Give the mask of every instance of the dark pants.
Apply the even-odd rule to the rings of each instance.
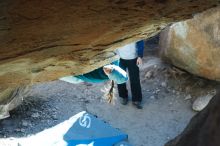
[[[120,59],[119,66],[124,70],[128,69],[130,84],[132,96],[132,101],[142,101],[142,95],[140,81],[139,68],[136,64],[137,60],[137,57],[136,59],[128,60]],[[126,87],[126,83],[122,84],[118,84],[118,92],[120,97],[123,98],[128,98],[128,91]]]

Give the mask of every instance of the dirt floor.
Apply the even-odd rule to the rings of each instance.
[[[6,140],[10,141],[10,137],[14,137],[13,142],[18,138],[22,138],[30,136],[61,123],[76,114],[82,111],[87,111],[95,115],[99,118],[107,122],[114,127],[128,134],[129,137],[128,142],[134,146],[163,146],[166,142],[179,134],[184,128],[191,118],[197,112],[193,112],[191,107],[193,102],[196,98],[214,91],[215,83],[189,74],[171,66],[163,63],[151,49],[146,49],[144,60],[144,64],[140,67],[141,71],[141,80],[143,96],[143,109],[139,110],[132,106],[131,102],[125,106],[120,104],[117,98],[117,89],[115,86],[115,96],[114,103],[112,104],[107,103],[104,95],[105,89],[109,87],[109,82],[105,83],[94,84],[88,83],[72,84],[61,81],[56,81],[33,86],[30,96],[26,98],[25,102],[16,109],[11,112],[11,117],[4,120],[0,121],[0,143]],[[147,46],[153,48],[149,45],[154,45],[153,41]]]

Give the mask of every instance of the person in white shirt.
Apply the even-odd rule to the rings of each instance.
[[[130,83],[132,97],[132,101],[133,105],[137,107],[138,109],[142,109],[142,103],[141,105],[142,99],[142,94],[140,80],[139,69],[138,65],[142,64],[142,60],[144,48],[144,41],[142,40],[140,41],[128,44],[122,47],[117,49],[116,52],[119,56],[120,58],[119,65],[124,71],[128,70]],[[121,84],[118,84],[118,91],[121,103],[121,104],[126,105],[128,102],[128,91],[125,83]]]

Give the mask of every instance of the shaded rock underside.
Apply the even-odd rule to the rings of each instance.
[[[141,39],[150,37],[156,34],[169,23],[189,18],[194,14],[219,5],[219,0],[205,0],[201,1],[183,0],[106,0],[102,1],[94,0],[82,0],[78,1],[66,0],[61,1],[57,0],[0,0],[0,80],[0,104],[7,103],[12,100],[11,96],[16,97],[19,93],[21,87],[35,83],[55,80],[62,76],[79,74],[88,72],[94,69],[110,62],[115,59],[112,52],[115,48],[127,43]]]

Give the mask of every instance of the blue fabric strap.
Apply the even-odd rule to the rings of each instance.
[[[141,58],[143,57],[144,47],[144,41],[142,40],[137,42],[136,41],[136,46],[138,57],[142,57]]]

